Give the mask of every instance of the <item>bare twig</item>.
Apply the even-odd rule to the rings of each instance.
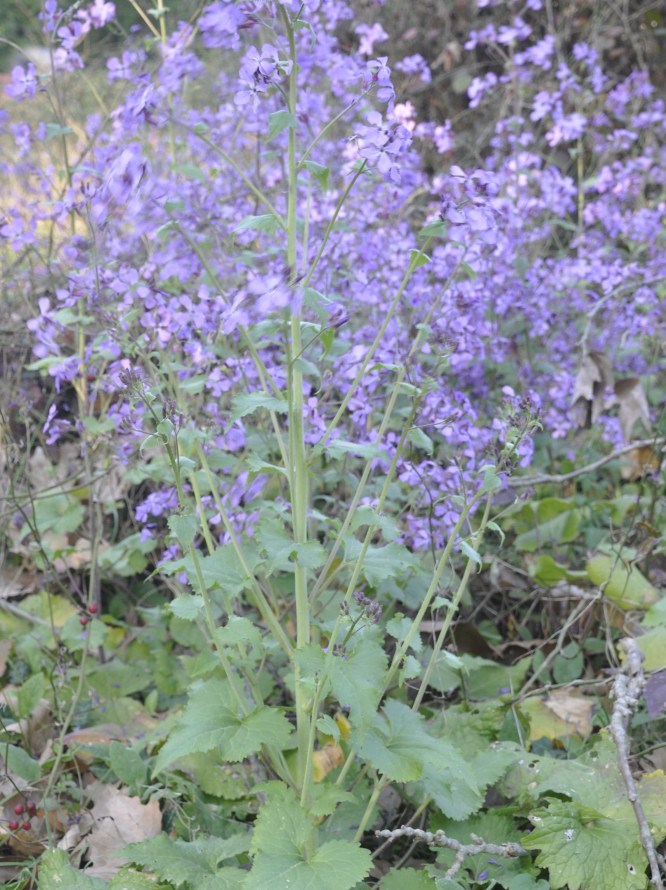
[[[412,837],[424,843],[435,846],[444,847],[454,850],[456,854],[453,865],[446,873],[445,877],[450,880],[460,869],[466,857],[481,854],[511,858],[531,855],[519,843],[509,842],[500,845],[484,842],[482,838],[473,834],[469,835],[475,843],[463,844],[452,838],[447,837],[443,831],[439,830],[434,833],[411,827],[404,826],[394,830],[382,830],[374,832],[376,836],[394,840],[403,836]]]
[[[657,447],[666,444],[666,438],[661,437],[635,441],[620,448],[592,463],[566,474],[545,474],[532,476],[509,478],[506,483],[508,488],[518,488],[547,483],[562,483],[591,472],[613,461],[637,448],[648,447]]]
[[[653,838],[638,792],[629,763],[630,743],[627,731],[630,720],[638,705],[645,685],[645,678],[642,667],[643,655],[636,641],[626,637],[620,643],[626,654],[626,663],[622,671],[618,673],[613,685],[612,695],[615,699],[610,726],[610,731],[616,746],[618,762],[628,797],[633,807],[642,843],[649,861],[651,874],[651,883],[655,890],[663,890],[664,886]]]

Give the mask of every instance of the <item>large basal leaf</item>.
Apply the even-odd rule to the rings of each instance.
[[[69,857],[65,851],[52,849],[45,851],[40,860],[39,869],[39,890],[92,890],[105,890],[106,882],[100,879],[89,876],[84,872],[74,868],[69,863]]]
[[[387,669],[387,656],[377,640],[367,637],[359,639],[356,648],[344,657],[335,657],[331,675],[332,689],[341,706],[350,708],[350,721],[359,737],[362,735],[375,718],[377,707],[384,689],[384,681]]]
[[[606,817],[597,811],[573,801],[567,802],[552,799],[547,806],[532,814],[531,819],[536,828],[521,840],[525,849],[540,850],[536,863],[549,870],[550,886],[555,890],[566,887],[570,890],[645,890],[647,883],[646,873],[647,859],[639,840],[634,818],[619,820]]]
[[[309,854],[308,845],[312,842],[313,826],[308,816],[289,788],[274,785],[268,801],[261,809],[255,823],[251,849],[254,856],[253,865],[243,890],[276,890],[283,887],[292,890],[349,890],[363,880],[370,870],[372,862],[369,852],[352,842],[339,840],[328,841]]]
[[[263,706],[255,709],[244,717],[239,711],[239,706],[228,683],[218,679],[210,679],[201,685],[193,692],[179,724],[160,751],[155,762],[154,775],[178,759],[193,753],[208,751],[217,747],[225,760],[231,762],[238,761],[258,751],[264,745],[285,747],[291,733],[291,725],[282,712]]]
[[[211,888],[240,887],[246,872],[229,867],[219,868],[221,863],[249,850],[250,840],[249,834],[239,834],[225,839],[213,837],[202,838],[189,842],[178,839],[174,840],[163,834],[148,840],[126,847],[124,852],[133,863],[147,868],[164,880],[178,888],[186,884],[201,890],[206,886]],[[233,873],[237,873],[238,881],[233,883]]]
[[[395,781],[406,782],[420,780],[427,764],[435,777],[438,771],[450,778],[454,772],[465,783],[476,790],[477,786],[469,766],[456,750],[444,740],[434,738],[426,732],[424,719],[405,705],[397,701],[389,699],[358,746],[358,753],[388,778]]]

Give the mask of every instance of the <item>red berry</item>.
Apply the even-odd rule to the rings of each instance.
[[[18,830],[19,826],[19,822],[16,820],[11,820],[8,825],[10,831],[14,831]]]
[[[84,615],[81,615],[79,619],[81,625],[83,626],[87,625],[87,624],[89,620],[88,616]]]
[[[22,815],[24,813],[25,809],[24,805],[21,803],[17,803],[13,808],[13,812],[18,816]]]
[[[29,801],[27,804],[27,811],[30,816],[34,816],[36,814],[37,808],[37,807],[34,801]]]
[[[24,821],[21,826],[22,830],[28,831],[32,828],[30,821]]]
[[[95,615],[99,611],[99,607],[96,603],[92,603],[89,607],[89,611],[91,615]]]

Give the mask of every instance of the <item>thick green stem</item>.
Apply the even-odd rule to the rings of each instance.
[[[309,498],[308,469],[305,446],[303,384],[303,376],[299,363],[294,357],[300,355],[302,348],[300,307],[296,299],[291,313],[288,379],[289,423],[288,469],[292,514],[293,537],[295,545],[304,545],[308,539],[308,516]],[[295,696],[298,748],[298,778],[301,788],[301,802],[308,807],[312,777],[311,765],[307,756],[312,716],[307,692],[302,683],[298,663],[294,661]],[[297,215],[298,169],[296,155],[296,130],[290,126],[288,136],[288,180],[287,203],[287,263],[292,287],[296,288],[297,262]],[[294,572],[296,619],[296,650],[304,649],[310,642],[310,608],[307,569],[297,561]],[[289,79],[288,104],[290,113],[295,116],[297,99],[297,63],[294,30],[284,9],[282,17],[287,31],[292,69]]]

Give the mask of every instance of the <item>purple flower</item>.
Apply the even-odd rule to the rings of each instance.
[[[389,36],[378,22],[371,25],[365,24],[358,24],[355,29],[356,33],[360,36],[359,54],[369,56],[373,54],[374,46],[375,43],[387,40]]]
[[[39,81],[35,67],[32,63],[28,63],[27,68],[20,66],[15,66],[11,72],[11,82],[5,88],[6,94],[17,101],[33,97],[36,93],[39,86]]]
[[[237,50],[240,46],[239,29],[245,24],[247,17],[243,10],[227,0],[220,0],[205,7],[198,21],[198,25],[202,35],[202,43],[209,48],[223,48]]]
[[[389,103],[395,99],[395,91],[391,81],[391,70],[387,63],[387,57],[383,57],[372,60],[367,63],[363,84],[364,89],[369,89],[375,85],[377,89],[376,95],[380,102]]]

